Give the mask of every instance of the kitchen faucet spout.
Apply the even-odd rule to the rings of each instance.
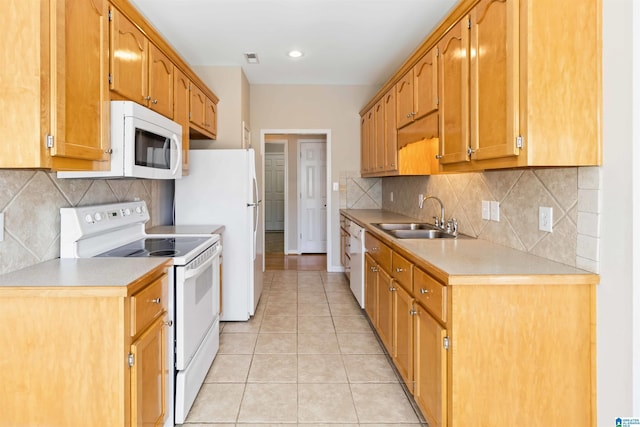
[[[441,211],[441,215],[439,219],[436,217],[434,217],[435,221],[435,225],[444,229],[446,220],[445,219],[445,209],[443,203],[438,197],[430,195],[426,195],[428,196],[423,196],[420,201],[419,206],[422,210],[424,202],[425,201],[429,199],[433,199],[439,203]]]

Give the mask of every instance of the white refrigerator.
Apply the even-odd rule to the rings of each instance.
[[[256,251],[260,203],[256,175],[255,153],[253,149],[214,149],[210,150],[189,150],[189,175],[175,181],[175,196],[174,201],[175,225],[199,225],[218,224],[226,226],[222,235],[223,250],[222,263],[222,291],[221,300],[222,306],[221,321],[245,321],[254,315],[262,290],[262,277],[263,269],[262,256]]]

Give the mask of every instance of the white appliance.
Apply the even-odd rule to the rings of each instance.
[[[131,101],[111,101],[111,115],[110,138],[111,163],[109,171],[100,171],[58,172],[58,178],[117,178],[130,177],[154,179],[171,179],[182,178],[182,127],[177,123],[149,109]]]
[[[365,249],[364,244],[365,234],[365,229],[354,222],[352,220],[349,225],[350,243],[349,251],[350,253],[350,288],[361,308],[365,308],[364,289],[364,263]]]
[[[174,204],[176,225],[188,225],[221,224],[225,226],[224,241],[222,306],[221,321],[246,321],[254,314],[262,291],[262,258],[257,256],[256,245],[260,203],[255,168],[255,154],[253,149],[221,149],[217,150],[191,150],[189,154],[190,174],[175,183],[175,195]]]
[[[190,409],[219,348],[220,272],[219,260],[222,249],[219,235],[154,234],[146,235],[144,225],[150,218],[144,201],[132,202],[60,209],[61,219],[61,258],[118,257],[141,257],[156,256],[172,258],[173,262],[168,305],[168,322],[167,365],[171,368],[167,386],[167,422],[164,427],[183,423]]]

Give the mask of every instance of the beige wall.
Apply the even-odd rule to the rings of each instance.
[[[251,96],[252,140],[259,141],[262,130],[280,130],[327,129],[331,131],[331,152],[328,156],[328,172],[331,182],[339,182],[340,171],[359,168],[360,156],[360,146],[359,111],[369,98],[375,94],[377,87],[363,86],[256,85],[251,85]],[[339,229],[339,199],[338,192],[331,192],[331,210],[329,214],[331,226],[327,233],[331,241],[331,258],[327,261],[331,269],[340,269],[338,233]]]

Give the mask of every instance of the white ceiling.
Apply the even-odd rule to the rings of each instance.
[[[242,66],[250,84],[382,85],[450,10],[458,0],[130,0],[191,66]],[[245,52],[256,52],[260,64],[247,64],[244,57]],[[290,59],[286,53],[293,48],[304,52],[304,56],[298,59]]]

